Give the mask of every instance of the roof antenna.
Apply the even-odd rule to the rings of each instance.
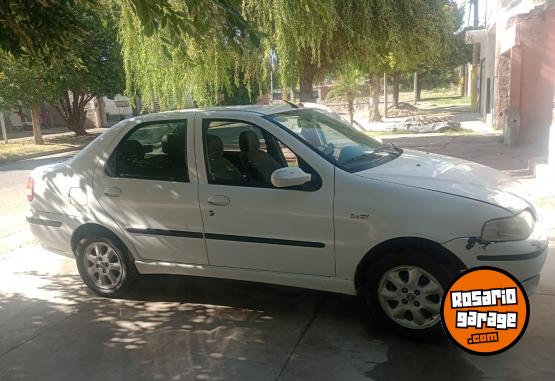
[[[290,101],[286,100],[284,100],[282,99],[283,102],[287,104],[291,107],[296,109],[300,107],[296,104]]]

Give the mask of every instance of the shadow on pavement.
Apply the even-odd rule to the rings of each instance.
[[[0,380],[25,379],[58,380],[93,379],[111,380],[128,379],[169,379],[272,379],[279,373],[322,294],[299,289],[222,280],[168,276],[148,276],[128,299],[110,300],[91,295],[77,275],[48,275],[30,271],[20,274],[29,278],[28,290],[11,294],[2,292],[0,300]]]
[[[537,295],[532,307],[534,312],[528,332],[520,343],[508,352],[491,358],[466,354],[444,339],[431,342],[411,341],[388,333],[373,324],[361,301],[356,297],[285,287],[245,282],[195,277],[163,276],[147,276],[129,298],[115,300],[92,296],[76,274],[56,275],[27,271],[13,276],[25,276],[28,281],[17,293],[2,291],[0,301],[0,379],[59,380],[190,380],[313,380],[396,380],[405,379],[440,380],[549,378],[555,376],[552,365],[554,331],[545,325],[555,308],[552,296]]]

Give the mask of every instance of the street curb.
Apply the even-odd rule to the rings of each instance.
[[[47,156],[63,153],[78,151],[79,151],[86,147],[86,145],[83,145],[83,146],[67,148],[68,149],[61,149],[45,152],[41,152],[24,156],[19,157],[12,159],[0,159],[0,164],[4,164],[9,163],[25,160],[35,158]]]

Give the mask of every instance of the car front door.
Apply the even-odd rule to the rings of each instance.
[[[333,213],[334,167],[282,129],[259,117],[242,114],[240,118],[233,112],[214,112],[197,114],[196,125],[196,155],[199,172],[199,200],[205,228],[205,237],[210,265],[247,269],[325,276],[335,276]],[[271,185],[270,177],[273,170],[287,166],[297,166],[311,174],[312,180],[303,186],[291,188],[277,188]]]
[[[163,119],[140,123],[131,128],[117,144],[106,164],[96,168],[94,176],[94,191],[101,205],[116,221],[126,233],[142,259],[193,264],[208,264],[203,234],[203,228],[198,201],[198,183],[196,172],[193,144],[194,140],[194,119],[191,113],[182,119]]]

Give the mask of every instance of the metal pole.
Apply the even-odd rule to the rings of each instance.
[[[476,42],[474,42],[473,47],[473,53],[471,75],[471,112],[478,112],[478,96],[477,73],[479,61],[479,44]],[[478,6],[478,0],[472,0],[474,14],[474,18],[473,23],[474,29],[478,28],[479,21]]]
[[[384,73],[384,77],[383,81],[384,85],[384,117],[387,118],[388,116],[388,100],[387,81],[387,75],[388,74]]]
[[[0,110],[0,123],[2,135],[4,143],[4,144],[8,144],[8,139],[5,125],[5,121],[3,111]]]
[[[271,50],[270,61],[270,98],[269,103],[272,104],[273,104],[274,91],[273,88],[274,87],[273,83],[273,79],[274,59],[274,49]]]
[[[549,180],[551,181],[555,180],[555,97],[553,101],[552,116],[552,122],[550,128],[548,144],[548,166]],[[555,191],[552,189],[554,193]]]

